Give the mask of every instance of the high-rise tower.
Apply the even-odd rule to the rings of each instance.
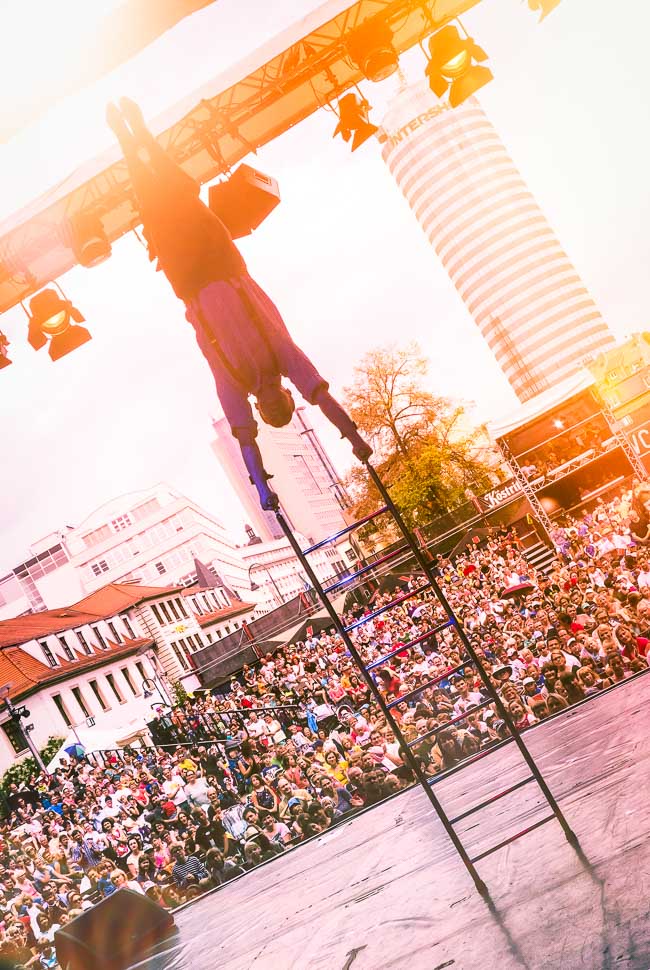
[[[305,536],[312,542],[316,542],[344,528],[347,523],[344,516],[349,500],[337,473],[306,415],[306,409],[298,407],[289,425],[283,428],[273,428],[259,421],[258,442],[266,468],[273,476],[271,484],[278,494],[286,516],[296,530]],[[261,509],[257,492],[250,480],[237,443],[225,418],[214,420],[213,425],[216,436],[212,447],[239,499],[256,534],[265,541],[283,536],[274,514]]]
[[[615,339],[477,100],[473,97],[454,109],[434,96],[425,81],[400,89],[382,121],[383,157],[517,396],[523,402],[570,376],[580,368],[584,359],[612,346]]]

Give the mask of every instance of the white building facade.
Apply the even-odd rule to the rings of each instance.
[[[295,530],[306,537],[309,543],[315,543],[343,529],[347,522],[345,515],[349,500],[339,476],[310,421],[306,407],[298,407],[289,425],[283,428],[273,428],[260,421],[257,439],[266,469],[273,476],[271,484],[279,497],[284,514]],[[237,444],[224,417],[213,422],[216,437],[212,444],[215,454],[245,510],[247,518],[257,535],[264,540],[280,539],[283,534],[274,515],[261,509],[256,489],[251,483]]]
[[[559,383],[579,370],[585,358],[613,347],[614,337],[476,98],[471,98],[455,108],[436,98],[425,81],[400,89],[381,124],[382,156],[513,389],[522,402]]]

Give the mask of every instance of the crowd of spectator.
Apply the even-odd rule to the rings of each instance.
[[[225,693],[197,692],[176,709],[160,706],[151,725],[153,746],[62,761],[53,772],[9,793],[11,812],[0,824],[0,953],[25,966],[56,967],[53,939],[56,929],[124,885],[171,909],[210,888],[223,884],[412,783],[414,778],[380,708],[337,633],[326,629],[243,668]],[[516,533],[500,531],[451,559],[440,557],[433,561],[442,587],[518,729],[527,728],[646,669],[650,637],[650,560],[638,535],[645,510],[643,499],[628,492],[556,527],[552,535],[556,553],[550,572],[538,574],[527,562]],[[439,774],[506,738],[508,729],[452,626],[424,639],[423,634],[446,618],[430,590],[416,593],[425,578],[413,571],[408,578],[410,598],[355,627],[352,636],[366,664],[392,653],[390,660],[372,669],[377,685],[408,742],[424,737],[413,749],[427,775]],[[351,602],[346,619],[350,625],[391,602],[396,592],[376,588],[369,602]]]

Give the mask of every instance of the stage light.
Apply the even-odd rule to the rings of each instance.
[[[377,131],[378,127],[369,122],[368,113],[370,105],[365,99],[361,99],[355,93],[348,93],[342,97],[338,104],[339,112],[339,121],[334,132],[333,138],[340,134],[347,143],[353,133],[351,150],[354,151]]]
[[[40,350],[50,339],[49,354],[54,362],[92,339],[88,329],[72,324],[83,322],[84,318],[80,312],[70,301],[66,300],[54,289],[45,289],[34,296],[30,302],[28,341],[35,350]]]
[[[0,330],[0,370],[12,364],[12,362],[8,355],[8,350],[9,342],[6,336]]]
[[[72,246],[76,260],[84,267],[91,268],[106,260],[111,254],[111,245],[108,239],[100,216],[95,213],[80,213],[70,220],[70,226],[73,241]]]
[[[375,18],[365,22],[349,34],[346,43],[347,50],[351,58],[361,70],[366,78],[374,82],[378,82],[392,75],[398,69],[398,56],[392,45],[392,31],[385,21]]]
[[[469,36],[461,37],[456,26],[448,24],[429,39],[430,60],[427,65],[426,72],[431,90],[440,98],[449,88],[449,103],[454,108],[463,102],[492,79],[493,75],[490,69],[473,62],[487,60],[487,54]]]
[[[539,23],[560,4],[560,0],[528,0],[528,6],[533,11],[540,11]]]
[[[556,429],[561,430],[565,428],[564,422],[560,419],[553,419],[553,424]]]

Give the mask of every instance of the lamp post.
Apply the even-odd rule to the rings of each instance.
[[[273,586],[278,601],[278,605],[283,605],[285,601],[284,597],[278,587],[276,582],[269,569],[261,563],[252,563],[248,568],[248,577],[251,588],[251,590],[260,589],[252,580],[252,573],[253,569],[263,569],[268,579]]]
[[[145,699],[150,698],[157,691],[161,702],[164,706],[174,707],[165,688],[159,676],[155,665],[152,660],[151,664],[153,669],[153,677],[143,678],[143,692]],[[136,653],[137,657],[148,655],[152,647],[148,645],[139,648]]]
[[[48,771],[38,750],[30,735],[33,728],[33,724],[26,725],[23,729],[21,725],[21,720],[30,716],[30,712],[25,706],[16,707],[12,702],[9,696],[12,684],[5,684],[0,689],[0,700],[4,700],[4,708],[8,713],[10,718],[22,734],[33,757],[42,772],[47,775]]]

